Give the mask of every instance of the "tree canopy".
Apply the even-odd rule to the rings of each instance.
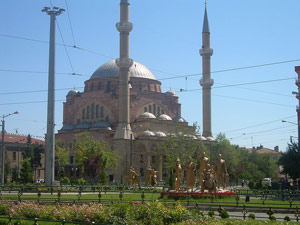
[[[281,172],[287,174],[293,179],[300,178],[300,157],[299,153],[298,146],[295,142],[292,142],[288,144],[287,151],[283,153],[280,159],[279,160],[279,164],[283,166],[283,171]]]

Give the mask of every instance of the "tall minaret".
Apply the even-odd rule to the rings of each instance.
[[[214,82],[211,78],[211,57],[213,53],[213,49],[210,48],[210,35],[209,26],[206,7],[206,2],[205,4],[205,12],[203,25],[202,36],[202,48],[199,52],[202,57],[202,73],[203,75],[201,81],[200,79],[200,84],[202,87],[202,98],[203,122],[203,136],[206,137],[210,137],[212,136],[211,125],[211,86],[212,86]]]
[[[129,22],[129,0],[121,0],[120,7],[120,21],[116,25],[117,29],[120,33],[120,58],[116,60],[116,63],[119,68],[120,73],[119,78],[119,123],[115,134],[114,139],[128,139],[133,138],[132,131],[130,125],[130,104],[129,81],[129,70],[133,63],[133,60],[129,58],[129,34],[133,27],[133,24]]]

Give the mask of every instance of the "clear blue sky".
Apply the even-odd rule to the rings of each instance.
[[[135,25],[130,37],[130,57],[148,66],[162,83],[164,92],[170,89],[177,91],[182,105],[182,116],[191,124],[196,121],[202,127],[202,99],[201,90],[190,91],[194,89],[200,89],[199,80],[201,76],[189,76],[184,78],[163,79],[182,75],[201,74],[201,58],[199,54],[204,10],[204,0],[154,0],[150,1],[140,0],[131,0],[131,11],[130,20]],[[283,152],[291,136],[297,136],[297,126],[280,122],[284,119],[296,123],[296,106],[298,102],[291,92],[296,90],[295,79],[297,75],[294,71],[294,66],[300,65],[300,60],[295,62],[255,68],[215,73],[211,74],[215,82],[212,92],[212,129],[215,136],[222,131],[232,143],[247,147],[261,145],[272,148],[278,144]],[[6,118],[6,131],[14,134],[16,129],[21,134],[39,136],[44,136],[46,129],[47,92],[41,90],[47,90],[48,76],[48,45],[49,35],[49,16],[41,12],[42,7],[51,5],[48,0],[0,1],[1,12],[0,17],[0,77],[0,115],[7,114],[19,110],[20,114]],[[208,0],[208,13],[211,36],[211,47],[215,50],[212,59],[212,71],[217,71],[290,60],[300,59],[300,27],[299,0],[282,1],[278,0],[262,0],[242,1],[238,0],[216,1]],[[57,46],[56,71],[56,88],[61,90],[56,91],[56,130],[62,127],[62,104],[69,89],[75,88],[82,90],[84,83],[99,66],[113,58],[118,58],[119,34],[114,26],[119,20],[119,0],[91,0],[87,1],[67,0],[76,46],[98,53],[98,54],[67,47],[72,65],[71,67],[64,46]],[[74,45],[67,12],[57,17],[64,41],[68,45]],[[225,85],[275,80],[284,79],[280,81],[240,86],[216,88]],[[52,4],[66,9],[65,0],[52,0]],[[57,28],[57,44],[64,43]],[[8,37],[12,36],[43,41],[38,42]],[[75,72],[83,76],[73,76],[59,73],[72,73]],[[13,71],[31,71],[29,72],[11,72]],[[188,91],[179,92],[180,88]]]

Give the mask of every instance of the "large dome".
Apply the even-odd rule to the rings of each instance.
[[[104,64],[97,69],[92,75],[90,79],[104,78],[119,77],[119,69],[117,65],[116,64],[115,59]],[[130,69],[130,77],[143,78],[149,79],[156,80],[155,76],[154,75],[147,67],[142,64],[138,62],[134,61],[132,66]]]

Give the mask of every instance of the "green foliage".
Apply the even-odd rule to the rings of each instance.
[[[23,183],[32,183],[33,177],[33,169],[31,165],[31,160],[30,158],[26,158],[23,160],[22,161],[20,173],[20,181]]]
[[[254,189],[262,189],[263,185],[262,187],[262,182],[261,181],[257,181],[259,182],[255,183]]]
[[[16,168],[15,166],[12,170],[12,182],[19,182],[19,177],[18,179],[19,174],[17,166]]]
[[[255,188],[254,187],[254,183],[255,182],[251,181],[248,183],[248,187],[251,189]]]
[[[170,168],[169,171],[170,171],[169,176],[169,180],[168,178],[169,184],[169,188],[170,190],[174,190],[175,185],[174,172],[172,168]]]
[[[215,215],[214,211],[209,211],[208,214],[209,217],[214,217]]]
[[[99,181],[101,185],[104,185],[108,183],[108,175],[106,171],[105,170],[101,170],[100,174],[99,178],[100,177]]]
[[[59,177],[63,175],[64,170],[64,166],[68,164],[69,162],[70,149],[68,148],[63,147],[61,140],[59,140],[56,142],[55,149],[55,162],[56,166],[58,169],[58,173]]]
[[[269,220],[272,221],[276,221],[276,217],[274,216],[269,216]]]
[[[80,185],[84,185],[88,183],[84,178],[80,178],[75,182]]]
[[[227,211],[223,209],[219,211],[219,215],[222,219],[226,219],[229,218],[229,215]]]
[[[289,216],[285,216],[284,219],[284,221],[288,222],[291,221],[290,217]]]
[[[64,177],[60,179],[60,184],[61,184],[65,185],[70,184],[70,179],[68,177]]]
[[[252,214],[249,214],[248,218],[251,219],[255,220],[256,218],[255,214],[251,213]]]
[[[100,174],[102,174],[102,179],[104,179],[103,172],[101,171],[108,169],[112,169],[116,168],[119,157],[116,152],[110,149],[108,143],[99,141],[96,140],[87,133],[82,133],[76,136],[76,140],[73,145],[73,149],[75,153],[75,163],[80,169],[82,175],[87,179],[95,181],[100,179]],[[106,180],[101,180],[104,181]]]
[[[300,155],[298,151],[298,145],[294,142],[292,142],[288,144],[287,151],[283,153],[282,154],[279,160],[279,164],[283,166],[283,170],[282,173],[287,174],[292,178],[295,179],[300,177],[300,166],[299,168],[300,162]]]

